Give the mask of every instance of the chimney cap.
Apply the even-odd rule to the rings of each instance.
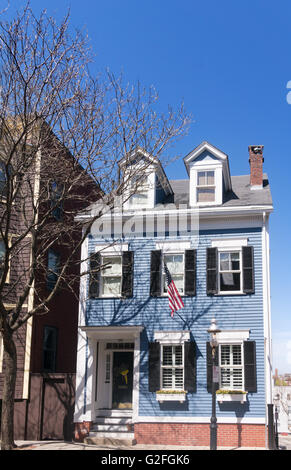
[[[258,154],[262,154],[264,147],[264,145],[251,145],[247,148],[253,153]]]

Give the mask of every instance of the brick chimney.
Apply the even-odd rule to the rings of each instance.
[[[250,183],[251,189],[262,189],[263,185],[263,152],[264,146],[260,145],[252,145],[248,147],[249,152],[250,174]]]

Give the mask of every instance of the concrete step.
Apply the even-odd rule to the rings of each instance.
[[[131,417],[106,417],[102,416],[100,417],[96,417],[94,421],[94,425],[97,424],[97,425],[102,424],[110,424],[114,425],[115,424],[119,425],[124,424],[131,424],[132,420]]]
[[[120,433],[121,432],[126,432],[131,431],[131,424],[126,425],[118,424],[96,424],[94,423],[92,430],[92,432],[99,432],[97,433],[104,431]]]
[[[133,411],[132,413],[132,409],[98,409],[97,412],[97,417],[132,417]]]
[[[128,432],[95,432],[91,431],[88,436],[84,439],[84,444],[103,445],[126,446],[133,445],[137,444],[134,438],[134,433]]]

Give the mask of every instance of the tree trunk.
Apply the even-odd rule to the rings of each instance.
[[[14,442],[14,395],[16,379],[17,361],[17,354],[12,332],[7,332],[7,330],[3,336],[3,343],[4,353],[3,357],[4,373],[4,381],[2,405],[1,434],[1,450],[10,450],[16,446]]]

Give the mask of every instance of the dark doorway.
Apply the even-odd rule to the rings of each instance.
[[[123,409],[131,409],[132,407],[133,374],[133,351],[119,351],[113,353],[113,379],[112,402],[112,408]]]

